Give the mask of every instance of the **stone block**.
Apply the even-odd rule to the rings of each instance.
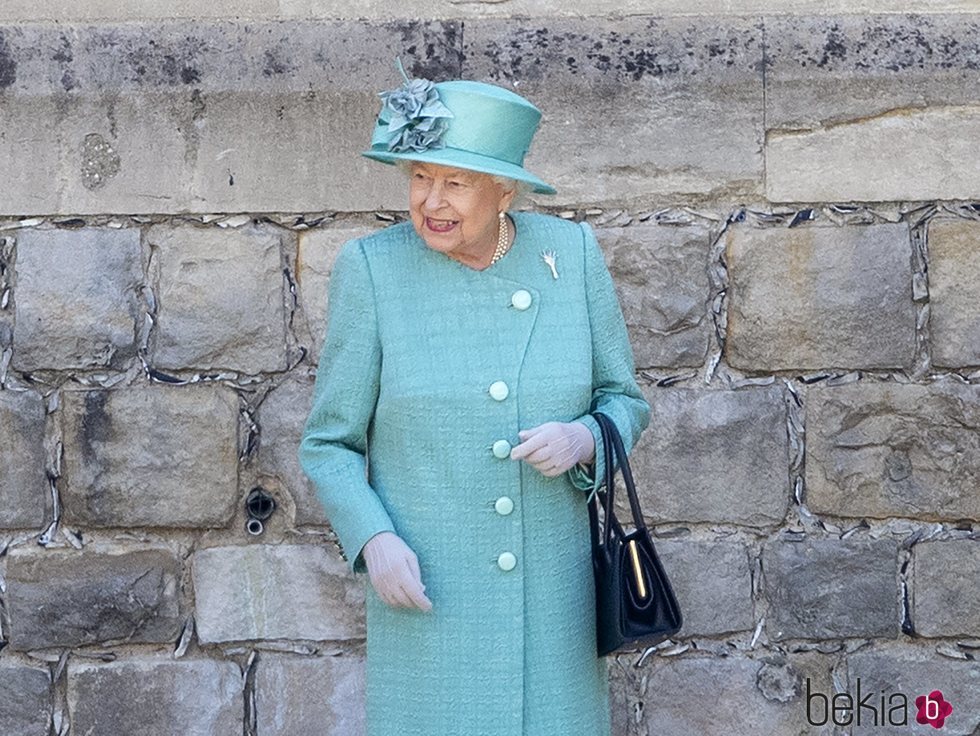
[[[972,539],[920,543],[914,547],[912,585],[912,619],[915,630],[919,635],[932,637],[949,636],[980,637],[980,577],[980,541]]]
[[[933,365],[948,367],[980,366],[980,301],[977,297],[977,285],[980,281],[980,223],[967,220],[931,220],[928,226],[929,283],[930,316],[929,325]]]
[[[48,733],[52,712],[52,696],[49,670],[43,667],[31,666],[8,660],[7,662],[0,661],[0,732],[7,736],[35,736]]]
[[[837,387],[811,386],[806,399],[806,501],[812,511],[836,516],[885,518],[895,516],[933,520],[980,519],[980,496],[976,493],[980,476],[980,387],[948,382],[925,386],[861,382]]]
[[[765,18],[767,63],[766,86],[766,119],[769,130],[812,129],[867,118],[874,118],[893,110],[973,104],[980,101],[980,91],[971,80],[980,55],[975,39],[980,31],[980,16],[937,12],[926,14],[879,14],[856,11],[852,13],[783,13]]]
[[[743,544],[725,542],[709,543],[679,540],[660,540],[655,543],[682,611],[683,626],[678,636],[712,636],[731,632],[749,630],[754,626],[751,571],[747,549]]]
[[[168,655],[135,655],[109,662],[69,661],[67,694],[72,733],[85,734],[139,734],[143,736],[238,736],[243,732],[243,695],[241,671],[234,662],[203,659],[173,659]]]
[[[338,640],[363,638],[365,633],[363,606],[364,598],[363,581],[355,579],[339,556],[321,546],[284,544],[273,546],[255,544],[244,546],[213,547],[195,552],[193,558],[193,579],[198,637],[202,643],[260,639]]]
[[[609,699],[612,734],[631,734],[630,725],[634,719],[634,704],[637,700],[637,686],[630,667],[611,665],[607,658],[607,671],[609,682]]]
[[[276,476],[291,491],[295,506],[295,524],[300,525],[315,524],[320,525],[328,523],[325,512],[315,493],[315,488],[303,472],[299,463],[298,452],[306,419],[311,408],[314,382],[313,377],[299,377],[284,381],[267,394],[259,408],[257,417],[261,430],[258,453],[259,464],[262,471]]]
[[[365,223],[345,223],[300,232],[295,269],[298,300],[305,318],[305,330],[301,340],[307,345],[312,362],[317,363],[321,351],[326,329],[329,286],[329,278],[335,258],[343,244],[349,240],[368,235],[380,229],[381,222],[373,226]],[[402,208],[407,205],[407,184],[403,178],[406,201]]]
[[[6,29],[4,36],[4,105],[0,107],[0,130],[10,131],[0,142],[0,169],[8,173],[0,195],[0,213],[123,213],[364,211],[405,208],[405,184],[396,171],[358,155],[367,148],[380,104],[378,92],[396,87],[401,79],[390,61],[400,56],[410,75],[443,79],[459,76],[461,24],[457,21],[317,21],[306,18],[290,20],[173,19],[165,23],[25,23]],[[233,16],[248,12],[236,6]]]
[[[739,657],[685,657],[664,659],[650,658],[645,674],[646,684],[641,726],[643,734],[832,734],[832,728],[811,728],[806,722],[804,682],[809,678],[813,687],[821,687],[825,692],[832,687],[829,672],[831,664],[818,657],[795,655],[791,660],[768,662]]]
[[[759,527],[774,526],[783,520],[791,497],[786,411],[781,386],[753,387],[732,391],[679,388],[655,388],[644,391],[655,420],[651,422],[631,455],[631,462],[645,515],[656,522],[676,521],[730,523]]]
[[[162,548],[123,549],[108,551],[60,549],[38,550],[15,547],[8,555],[6,604],[11,623],[10,646],[14,651],[47,647],[71,647],[89,644],[168,642],[175,639],[181,622],[178,606],[179,561],[172,551]]]
[[[798,228],[733,226],[727,232],[727,261],[731,280],[726,351],[727,361],[737,368],[754,371],[863,368],[872,369],[910,367],[914,355],[916,315],[912,299],[911,248],[908,226],[902,223],[847,227],[812,226]]]
[[[24,229],[17,234],[14,296],[16,320],[14,329],[12,366],[18,370],[110,367],[123,370],[136,355],[135,324],[140,311],[137,296],[143,280],[138,229],[113,230],[87,227],[78,230]],[[39,181],[48,191],[54,190],[49,181]],[[35,163],[28,169],[33,177],[39,171]],[[5,105],[0,107],[0,120],[4,117]],[[0,140],[0,161],[5,144]]]
[[[763,97],[763,34],[759,17],[729,17],[721,24],[710,18],[595,17],[581,18],[533,18],[527,19],[475,20],[465,23],[463,72],[466,78],[497,83],[526,95],[544,114],[525,165],[559,190],[556,196],[538,198],[546,204],[613,203],[629,207],[648,207],[650,200],[688,197],[725,199],[760,196],[762,191]]]
[[[969,106],[949,106],[933,109],[891,111],[875,118],[857,120],[808,132],[792,131],[768,133],[766,145],[766,198],[772,202],[937,200],[980,198],[980,183],[974,173],[980,168],[980,154],[971,143],[980,137],[980,104]]]
[[[879,201],[975,198],[980,192],[975,176],[980,156],[971,144],[980,130],[980,92],[973,80],[980,55],[975,39],[980,30],[980,16],[955,14],[906,15],[819,15],[768,17],[766,21],[766,182],[769,201]]]
[[[867,709],[859,725],[855,714],[850,732],[855,736],[876,736],[880,734],[921,736],[938,733],[953,736],[972,736],[980,726],[980,670],[974,661],[960,661],[937,656],[933,647],[924,648],[905,645],[865,649],[848,656],[848,669],[849,694],[856,696],[857,680],[860,679],[862,693],[873,693],[872,702],[880,703],[877,711],[881,712],[880,701],[883,693],[887,705],[898,705],[902,703],[900,696],[889,702],[892,696],[904,695],[907,706],[904,713],[907,725],[890,725],[904,715],[896,711],[883,725],[881,718],[876,726]],[[954,711],[940,730],[916,723],[917,708],[914,700],[921,695],[927,695],[935,690],[941,691],[945,700],[953,705]]]
[[[645,223],[627,227],[597,229],[597,236],[602,244],[609,269],[614,279],[638,367],[668,367],[701,366],[704,362],[713,330],[710,308],[711,293],[707,270],[711,242],[709,230],[698,226],[665,226]]]
[[[363,736],[365,732],[365,663],[363,657],[299,657],[283,654],[263,652],[255,669],[255,703],[258,732],[264,736],[290,736],[302,734],[319,734],[323,736]]]
[[[72,523],[102,527],[122,526],[207,527],[225,525],[232,517],[237,496],[239,402],[235,392],[223,386],[199,383],[182,386],[141,386],[107,390],[65,391],[63,397],[64,450],[62,499],[65,517]]]
[[[771,605],[766,622],[771,639],[869,637],[896,638],[899,629],[897,544],[891,539],[872,540],[852,538],[846,539],[814,539],[801,541],[779,540],[767,544],[763,550],[764,587],[766,596]]]
[[[281,240],[289,235],[253,223],[246,227],[231,229],[160,225],[149,228],[146,238],[152,249],[152,268],[158,281],[156,325],[151,335],[150,362],[156,369],[180,369],[231,370],[249,374],[286,370],[286,313]]]
[[[51,495],[45,469],[44,433],[45,411],[43,397],[32,391],[0,390],[0,463],[3,467],[0,478],[0,528],[40,527],[44,522],[51,508]]]

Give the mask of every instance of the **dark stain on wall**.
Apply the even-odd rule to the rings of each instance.
[[[52,55],[52,60],[57,62],[62,71],[60,79],[62,87],[65,91],[70,91],[78,86],[71,65],[74,60],[73,50],[70,38],[66,35],[62,33],[60,36],[60,47]]]
[[[118,63],[125,78],[138,84],[171,86],[197,84],[203,79],[202,62],[212,50],[212,41],[192,35],[170,37],[162,35],[147,38],[141,35],[124,35],[111,29],[103,33],[101,43],[106,48],[113,47],[112,58]]]
[[[4,32],[0,29],[0,89],[12,86],[16,79],[16,74],[17,64],[10,52]]]
[[[882,15],[828,18],[767,18],[767,49],[770,57],[785,66],[796,65],[802,68],[815,67],[828,72],[895,73],[919,70],[975,71],[980,69],[980,24],[967,17],[956,27],[927,16]]]
[[[386,29],[400,35],[403,52],[399,54],[408,76],[439,81],[461,77],[462,61],[462,23],[455,21],[451,22],[433,21],[425,22],[414,20],[396,20],[382,25]]]
[[[81,419],[81,429],[80,438],[82,455],[86,463],[101,464],[101,457],[99,446],[113,437],[113,429],[110,415],[106,410],[108,395],[107,391],[85,391],[84,404],[84,413]]]
[[[505,33],[492,33],[489,25],[465,45],[466,57],[481,68],[488,67],[490,77],[540,81],[563,75],[582,76],[620,82],[636,82],[646,79],[706,77],[723,71],[758,70],[762,32],[759,24],[715,28],[688,22],[649,18],[629,20],[628,27],[597,24],[594,29],[582,33],[580,22],[553,23],[546,27],[531,25],[510,25]]]

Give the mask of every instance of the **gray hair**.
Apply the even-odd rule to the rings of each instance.
[[[504,187],[505,191],[514,191],[514,196],[511,202],[511,208],[518,206],[523,206],[526,202],[528,194],[532,191],[533,187],[530,183],[522,180],[517,180],[497,175],[490,175],[492,180]]]
[[[493,174],[484,174],[492,179],[494,182],[500,185],[507,191],[514,191],[514,196],[511,202],[511,208],[526,204],[527,195],[533,190],[533,185],[527,182]],[[403,159],[399,159],[395,163],[399,170],[408,175],[411,173],[411,167],[412,161]]]

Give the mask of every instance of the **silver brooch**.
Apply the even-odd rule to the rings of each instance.
[[[551,270],[552,275],[554,279],[558,279],[558,274],[556,270],[556,253],[552,250],[541,251],[541,257]]]

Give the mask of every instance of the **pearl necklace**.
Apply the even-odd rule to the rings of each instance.
[[[506,253],[509,247],[508,229],[504,212],[499,212],[498,241],[489,265],[493,265],[497,261]]]

